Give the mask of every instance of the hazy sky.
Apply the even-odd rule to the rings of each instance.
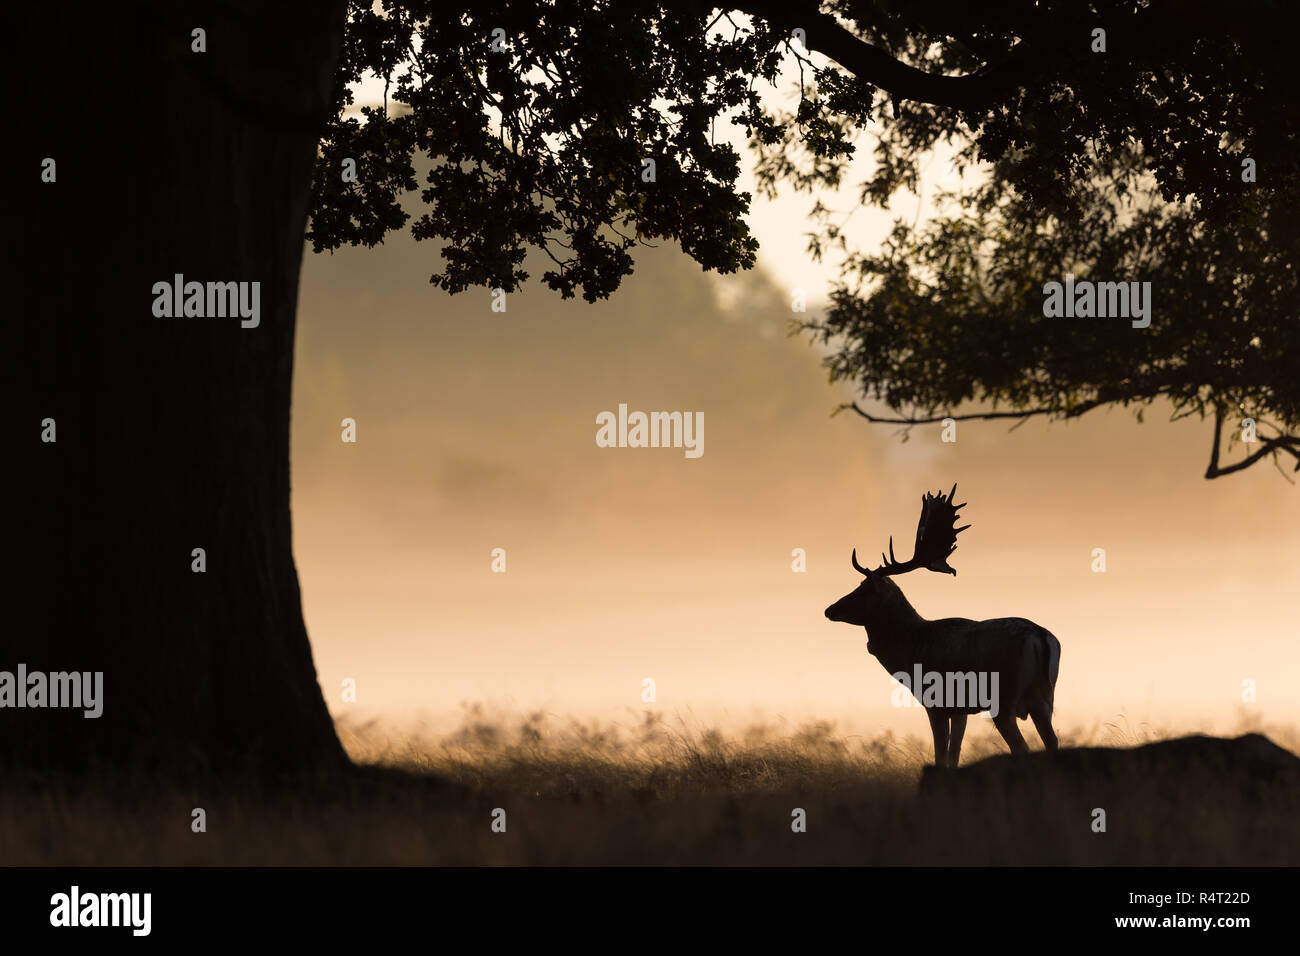
[[[941,443],[939,426],[918,427],[904,443],[894,429],[829,413],[852,394],[831,385],[807,341],[787,336],[792,285],[805,285],[814,308],[832,271],[802,256],[807,196],[757,203],[751,223],[764,248],[759,271],[723,279],[707,275],[673,247],[642,254],[635,275],[606,303],[565,302],[535,282],[494,313],[486,289],[451,297],[428,284],[438,248],[398,234],[376,249],[306,256],[300,301],[293,428],[295,546],[307,622],[325,695],[333,712],[447,723],[467,700],[564,715],[627,716],[642,709],[642,679],[656,680],[658,711],[720,721],[836,719],[844,729],[926,734],[922,712],[890,706],[891,679],[866,650],[863,630],[825,621],[822,610],[860,581],[847,562],[852,546],[874,559],[891,533],[909,556],[922,492],[957,485],[973,529],[961,535],[956,578],[920,571],[898,582],[926,618],[1028,616],[1062,641],[1057,730],[1118,722],[1212,730],[1236,727],[1240,716],[1290,724],[1299,720],[1300,644],[1294,609],[1300,542],[1300,492],[1267,464],[1211,483],[1204,480],[1210,425],[1152,409],[1143,425],[1122,409],[1100,411],[1068,424],[962,423],[955,444]],[[622,403],[634,410],[704,412],[704,455],[688,460],[681,449],[597,448],[596,415]],[[856,240],[867,247],[887,228],[889,216],[857,214]],[[342,679],[357,680],[357,704],[341,702]],[[344,417],[357,420],[357,443],[339,439]],[[506,549],[507,573],[491,573],[493,548]],[[1258,703],[1241,703],[1244,678],[1258,683]],[[791,571],[793,548],[807,550],[807,573]],[[1092,572],[1092,549],[1106,549],[1107,572]],[[948,174],[937,160],[928,188]]]
[[[450,297],[426,283],[436,249],[401,236],[376,249],[307,257],[302,285],[293,420],[295,542],[308,626],[327,699],[341,713],[340,680],[358,680],[357,713],[442,715],[467,700],[568,714],[639,710],[642,678],[656,679],[659,710],[742,720],[756,714],[827,718],[924,733],[920,712],[890,708],[888,675],[866,652],[863,631],[823,620],[822,609],[859,582],[847,561],[851,547],[874,557],[892,533],[909,554],[922,492],[958,485],[971,528],[954,558],[957,578],[914,571],[899,583],[925,617],[1027,616],[1053,631],[1063,643],[1057,726],[1103,721],[1236,721],[1243,677],[1259,681],[1257,712],[1266,720],[1293,720],[1300,663],[1293,605],[1300,537],[1299,491],[1266,466],[1210,483],[1201,478],[1210,437],[1206,424],[1106,410],[1067,425],[963,423],[951,445],[930,425],[902,443],[893,429],[829,413],[846,395],[829,385],[812,348],[783,334],[791,315],[787,294],[757,272],[725,280],[730,308],[719,307],[714,281],[673,249],[643,256],[635,276],[607,303],[565,302],[535,284],[494,314],[486,290]],[[595,415],[621,403],[632,409],[705,412],[704,455],[688,460],[680,449],[598,448]],[[491,573],[491,550],[506,548],[507,573]],[[357,420],[357,443],[342,443],[340,420]],[[791,571],[793,548],[807,549],[807,573]],[[1108,571],[1091,572],[1094,547],[1106,548]]]

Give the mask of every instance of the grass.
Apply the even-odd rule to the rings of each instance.
[[[339,723],[340,738],[360,769],[346,779],[285,792],[250,783],[160,792],[147,781],[118,780],[84,790],[9,779],[0,798],[0,861],[10,865],[586,865],[591,864],[842,865],[1294,865],[1300,862],[1300,817],[1294,786],[1251,792],[1221,774],[1123,782],[1120,792],[1083,780],[1056,792],[1014,793],[992,790],[917,791],[922,767],[929,761],[929,743],[916,737],[845,737],[829,722],[814,722],[790,731],[760,725],[732,735],[644,714],[625,726],[566,720],[536,714],[511,718],[470,707],[456,732],[434,737],[411,732],[394,735],[378,724]],[[1149,728],[1102,726],[1062,734],[1062,744],[1128,746],[1167,736]],[[986,722],[973,721],[962,764],[1006,750]],[[1106,833],[1092,831],[1093,810],[1100,799],[1108,813]],[[1271,740],[1296,751],[1295,734],[1269,727]],[[206,810],[207,831],[192,833],[192,809]],[[504,809],[506,832],[492,832],[493,810]],[[806,814],[807,832],[791,831],[796,808]]]

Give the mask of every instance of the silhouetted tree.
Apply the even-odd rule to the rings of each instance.
[[[9,35],[22,41],[9,63],[25,94],[15,98],[18,168],[5,199],[4,286],[17,294],[5,324],[15,337],[4,362],[18,393],[4,554],[5,626],[0,642],[0,671],[103,671],[103,716],[87,720],[80,710],[0,709],[0,763],[58,769],[128,765],[182,771],[252,765],[290,770],[344,766],[343,754],[316,680],[290,545],[289,414],[296,301],[316,144],[328,114],[331,78],[345,27],[343,2],[262,4],[28,4],[13,10]],[[179,273],[194,281],[260,281],[260,323],[244,329],[239,318],[155,317],[153,286]],[[54,182],[41,181],[45,158],[54,159]],[[206,52],[194,52],[194,29],[203,29]],[[203,548],[207,571],[195,573],[196,549]]]
[[[8,763],[78,765],[94,757],[171,766],[325,768],[345,765],[313,669],[292,557],[289,503],[289,411],[297,286],[304,235],[317,250],[374,243],[401,226],[441,246],[432,281],[448,290],[519,287],[530,249],[546,257],[543,281],[565,296],[607,297],[631,270],[636,244],[672,240],[707,269],[731,272],[754,263],[737,153],[717,136],[720,125],[737,122],[758,148],[765,185],[837,183],[861,128],[876,133],[878,166],[864,198],[877,203],[916,181],[919,157],[947,138],[990,172],[951,218],[917,232],[901,226],[881,254],[850,259],[850,278],[814,331],[840,344],[831,367],[897,409],[942,410],[969,398],[996,400],[1018,414],[1073,415],[1098,404],[1170,397],[1186,408],[1297,420],[1296,337],[1280,306],[1294,290],[1289,192],[1296,170],[1286,46],[1295,16],[1285,4],[998,2],[737,2],[726,12],[692,0],[514,0],[386,4],[327,2],[156,3],[99,9],[28,3],[15,10],[18,169],[5,199],[5,284],[20,291],[8,325],[18,402],[10,477],[5,660],[36,670],[104,670],[105,714],[4,710],[0,754]],[[1043,320],[1035,288],[1069,271],[1156,281],[1158,318],[1149,329]],[[155,316],[153,286],[178,274],[197,281],[260,281],[260,322]],[[793,116],[769,115],[759,90],[796,59],[804,67],[804,95]],[[388,106],[352,114],[347,86],[372,71],[386,80]],[[1297,448],[1278,433],[1250,457]],[[412,222],[400,201],[414,189],[423,201]],[[1259,182],[1241,182],[1243,158],[1255,159]],[[803,45],[831,59],[824,69],[807,62]],[[1094,29],[1106,30],[1106,53],[1091,53]],[[434,161],[422,184],[414,171],[421,153]],[[205,549],[206,572],[193,571],[194,548]]]
[[[871,421],[911,425],[951,418],[1073,418],[1107,405],[1136,406],[1138,416],[1156,401],[1167,402],[1172,419],[1197,414],[1213,421],[1207,479],[1235,472],[1266,459],[1300,470],[1300,333],[1293,308],[1300,297],[1296,77],[1289,39],[1300,24],[1295,7],[1261,2],[1228,5],[1152,1],[1148,3],[1052,4],[1002,3],[964,14],[960,4],[928,3],[895,19],[904,34],[872,33],[933,71],[962,69],[974,83],[1001,74],[1014,76],[1014,90],[994,101],[981,94],[967,111],[908,99],[876,114],[876,169],[862,188],[862,202],[884,208],[899,189],[917,190],[920,163],[942,142],[955,150],[959,168],[977,170],[976,182],[949,195],[945,212],[920,226],[900,218],[882,249],[858,252],[834,217],[817,208],[822,224],[810,246],[817,255],[830,246],[846,254],[828,313],[802,325],[832,350],[827,362],[834,379],[850,381],[894,412],[882,415],[856,403],[846,406]],[[1148,328],[1113,319],[1044,317],[1045,284],[1069,276],[1080,282],[1150,282]],[[759,160],[760,178],[769,190],[784,179],[803,189],[840,182],[844,166],[803,149],[790,131]],[[1246,443],[1238,461],[1220,463],[1225,427]]]
[[[311,240],[318,251],[346,242],[372,244],[407,221],[398,199],[418,187],[425,204],[411,231],[446,243],[432,281],[454,292],[478,284],[514,289],[530,247],[551,258],[543,280],[566,295],[607,296],[633,265],[629,252],[638,242],[669,238],[706,268],[727,272],[753,264],[754,243],[741,220],[750,198],[736,191],[740,157],[714,134],[728,122],[743,126],[759,151],[760,184],[770,190],[783,180],[804,189],[839,185],[861,132],[873,138],[875,166],[861,199],[884,208],[900,189],[917,189],[920,163],[945,143],[979,176],[946,214],[918,228],[901,221],[882,250],[856,254],[834,218],[812,241],[814,255],[836,244],[849,253],[828,314],[803,325],[832,348],[829,369],[894,410],[886,416],[848,405],[870,420],[912,424],[946,418],[1076,417],[1096,407],[1171,401],[1174,415],[1207,414],[1215,419],[1209,478],[1285,453],[1300,463],[1299,333],[1289,308],[1296,298],[1296,84],[1290,40],[1300,23],[1295,7],[1263,0],[1227,5],[1201,0],[1004,0],[992,3],[741,0],[721,9],[703,1],[526,3],[487,0],[458,17],[437,16],[433,5],[399,4],[385,17],[357,4],[336,89],[336,106],[349,103],[344,85],[372,71],[387,79],[391,108],[364,110],[366,123],[339,112],[323,143]],[[1045,318],[1043,285],[1069,274],[1080,280],[1151,282],[1153,316],[1144,330],[1113,320]],[[783,58],[799,61],[804,93],[794,114],[770,116],[757,99],[761,82],[773,80]],[[1250,417],[1260,438],[1236,464],[1220,465],[1222,427]],[[344,184],[336,172],[344,156],[362,157],[366,180]],[[417,185],[411,159],[423,151],[439,162],[425,183]],[[808,49],[830,58],[821,69],[803,54]],[[645,161],[655,162],[655,182],[641,178]]]

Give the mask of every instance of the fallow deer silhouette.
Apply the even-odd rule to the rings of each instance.
[[[956,535],[971,525],[953,528],[962,505],[953,505],[956,484],[948,495],[925,493],[912,560],[897,562],[890,537],[888,558],[882,553],[882,566],[870,571],[859,564],[854,548],[850,563],[865,578],[858,587],[825,610],[828,619],[866,628],[869,652],[892,674],[940,674],[945,688],[967,686],[972,675],[985,675],[986,684],[997,688],[992,705],[960,695],[942,694],[928,704],[919,685],[910,689],[926,709],[934,739],[936,767],[957,767],[968,715],[989,709],[996,727],[1015,755],[1029,752],[1016,721],[1030,716],[1048,751],[1058,748],[1051,722],[1060,655],[1058,638],[1042,627],[1024,618],[1004,618],[982,621],[954,618],[930,621],[921,617],[889,577],[920,568],[956,575],[946,561],[956,549]]]

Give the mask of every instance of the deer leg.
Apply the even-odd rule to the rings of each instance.
[[[1058,748],[1058,741],[1051,724],[1051,709],[1045,701],[1039,699],[1030,705],[1030,716],[1047,750],[1054,751]]]
[[[948,737],[948,726],[949,722],[947,716],[932,710],[927,710],[927,714],[931,727],[934,739],[935,761],[935,767],[948,767],[947,759]]]
[[[1015,713],[1010,711],[1003,711],[993,718],[996,728],[1009,746],[1012,753],[1018,755],[1028,753],[1028,747],[1018,728]]]
[[[959,756],[967,720],[967,713],[957,713],[951,717],[951,727],[948,740],[948,766],[956,768],[959,762]]]

